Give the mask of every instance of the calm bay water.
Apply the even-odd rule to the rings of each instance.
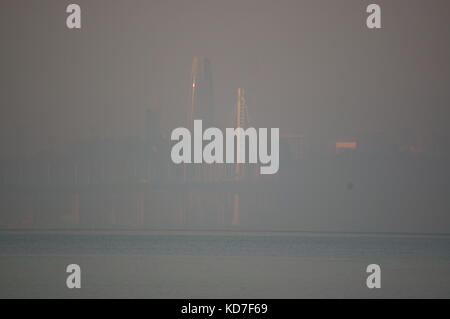
[[[389,235],[277,232],[268,233],[256,232],[243,233],[233,232],[153,232],[77,233],[49,232],[31,233],[1,232],[0,237],[0,297],[6,298],[19,297],[84,297],[214,298],[296,298],[323,297],[327,298],[354,297],[368,298],[375,297],[431,297],[450,298],[450,236],[438,236]],[[65,267],[71,263],[80,264],[82,271],[82,288],[78,290],[68,290],[65,285],[66,276]],[[372,263],[378,263],[382,269],[382,288],[375,290],[366,289],[366,266]]]

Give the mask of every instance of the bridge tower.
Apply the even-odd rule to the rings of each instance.
[[[235,127],[245,129],[249,127],[248,106],[246,102],[244,89],[238,87],[237,96],[237,100],[235,108]],[[233,197],[233,213],[231,223],[234,226],[239,226],[241,221],[241,196],[238,192],[234,192]],[[234,166],[234,180],[239,181],[243,179],[247,176],[247,167],[245,170],[241,163],[236,162]],[[240,143],[245,141],[240,140],[246,137],[239,134],[237,136],[237,145],[240,145]],[[240,155],[241,150],[239,146],[236,148],[237,158],[240,158],[241,154]]]
[[[235,128],[241,128],[245,129],[249,127],[248,107],[245,98],[245,92],[243,88],[238,88],[237,95],[237,101],[235,109]],[[242,166],[240,163],[236,163],[234,172],[236,180],[240,180],[243,176]],[[240,134],[238,134],[237,138],[237,142],[238,146],[241,142],[241,138],[246,138]],[[237,156],[239,159],[241,155],[240,152],[240,147],[237,147]]]

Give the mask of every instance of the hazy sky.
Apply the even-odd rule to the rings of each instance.
[[[390,133],[413,132],[426,135],[435,132],[449,136],[450,64],[450,1],[397,1],[239,0],[213,1],[209,0],[97,1],[30,1],[2,0],[0,6],[1,67],[0,118],[0,153],[5,154],[35,150],[83,137],[144,134],[144,109],[162,105],[164,110],[162,127],[167,131],[186,123],[189,99],[191,60],[196,55],[209,57],[212,64],[218,125],[231,125],[237,87],[246,88],[252,125],[273,127],[315,135],[343,136],[364,130],[382,130]],[[374,1],[382,7],[382,30],[368,30],[365,24],[366,6]],[[80,4],[82,9],[82,30],[67,30],[65,7],[72,2]]]

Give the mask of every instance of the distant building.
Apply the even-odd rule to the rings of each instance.
[[[306,151],[304,135],[302,134],[292,133],[286,132],[282,132],[280,136],[280,144],[284,145],[284,147],[287,147],[287,151],[289,155],[291,160],[295,160],[296,161],[301,159],[305,157],[305,153]]]
[[[156,109],[147,109],[145,117],[145,136],[144,140],[145,150],[144,154],[145,158],[144,160],[145,172],[143,179],[144,181],[157,182],[161,182],[166,176],[168,167],[164,158],[164,154],[166,146],[163,140],[161,132],[161,118],[162,108]]]

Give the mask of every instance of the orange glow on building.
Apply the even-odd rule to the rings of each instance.
[[[336,142],[336,150],[349,149],[356,149],[357,147],[357,142],[351,141],[353,142]]]

